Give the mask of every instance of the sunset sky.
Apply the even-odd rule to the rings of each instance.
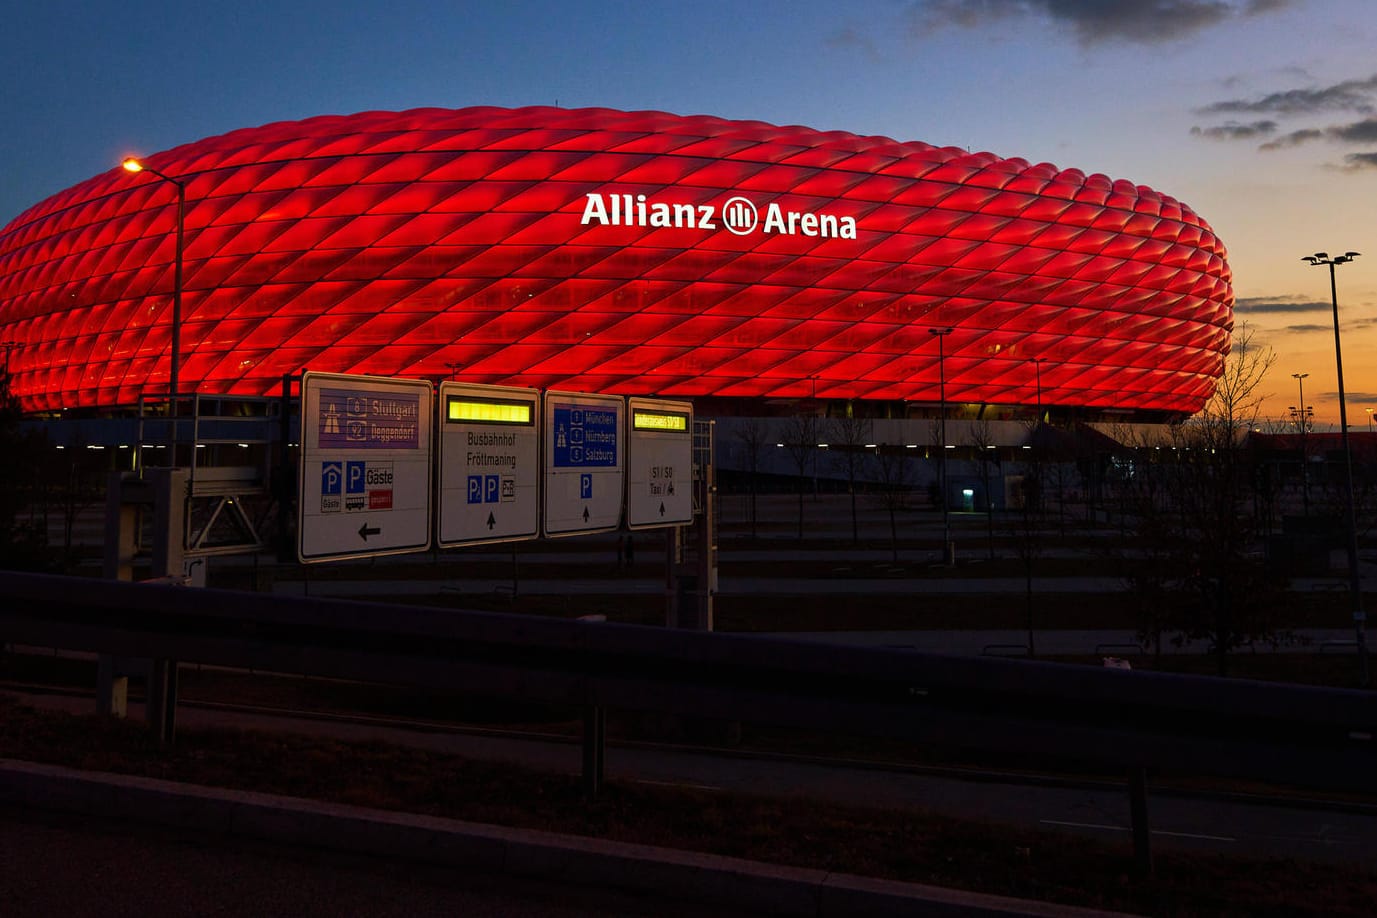
[[[716,115],[950,145],[1125,178],[1178,198],[1206,218],[1229,249],[1240,318],[1277,352],[1265,414],[1280,418],[1298,399],[1293,373],[1308,373],[1304,394],[1321,424],[1337,421],[1337,394],[1328,272],[1300,261],[1307,252],[1366,252],[1337,272],[1350,424],[1365,429],[1377,390],[1377,8],[1358,0],[886,0],[758,2],[536,2],[471,3],[247,0],[232,4],[154,1],[130,5],[54,0],[8,12],[0,42],[5,124],[0,143],[8,167],[0,191],[0,224],[57,191],[117,165],[126,154],[147,154],[236,128],[330,113],[437,106],[554,104]]]

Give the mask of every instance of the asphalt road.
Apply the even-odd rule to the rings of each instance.
[[[610,780],[691,786],[706,789],[891,809],[924,810],[955,818],[1093,836],[1131,846],[1129,803],[1126,788],[1054,781],[1034,781],[988,774],[965,777],[916,771],[911,772],[664,748],[608,745],[605,776]],[[1246,795],[1208,796],[1149,787],[1149,815],[1154,848],[1352,864],[1377,870],[1377,804],[1323,804]],[[378,741],[418,747],[479,760],[507,762],[552,773],[578,774],[582,765],[578,743],[537,739],[400,729],[385,725],[343,721],[271,717],[184,705],[178,710],[178,726],[274,729],[357,742]],[[33,694],[24,701],[80,712],[89,711],[89,699]],[[142,717],[140,705],[130,704],[130,717]]]
[[[0,913],[9,918],[151,918],[155,916],[253,916],[257,918],[338,918],[344,916],[412,918],[431,915],[504,918],[620,918],[714,916],[741,918],[718,907],[688,905],[624,893],[557,884],[529,878],[478,874],[427,865],[240,840],[0,806]]]

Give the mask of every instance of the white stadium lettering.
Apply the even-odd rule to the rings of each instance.
[[[648,200],[645,194],[609,194],[586,192],[580,225],[592,225],[714,230],[719,228],[716,206],[709,204],[670,203]],[[726,202],[723,218],[725,227],[738,236],[756,232],[827,238],[857,239],[857,223],[854,217],[825,213],[786,211],[775,201],[767,206],[763,221],[756,221],[754,205],[744,198],[735,195]]]

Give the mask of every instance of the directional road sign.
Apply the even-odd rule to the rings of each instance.
[[[303,563],[421,551],[429,547],[432,392],[430,382],[307,372],[302,381],[302,431],[298,531],[298,557]]]
[[[689,524],[693,516],[692,486],[693,408],[691,403],[635,397],[628,399],[627,472],[627,524],[630,529],[647,529]]]
[[[539,393],[533,389],[475,385],[446,381],[440,385],[438,544],[443,548],[539,537],[540,430]]]
[[[617,529],[621,521],[624,483],[624,398],[617,396],[552,392],[544,394],[544,530],[546,535],[569,535]]]

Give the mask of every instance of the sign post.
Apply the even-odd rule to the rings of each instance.
[[[298,514],[298,558],[303,563],[404,553],[428,549],[430,542],[430,507],[432,400],[431,383],[424,381],[307,372],[302,378],[302,439]]]
[[[532,389],[475,385],[446,381],[440,385],[438,545],[443,548],[535,538],[540,534],[540,456],[539,391]]]
[[[693,519],[692,469],[693,457],[693,408],[691,403],[634,397],[628,399],[627,488],[627,524],[630,529],[648,529],[692,524]]]
[[[545,394],[543,417],[545,422],[544,529],[547,536],[571,535],[614,530],[620,527],[624,493],[624,399],[619,396],[551,392]]]

